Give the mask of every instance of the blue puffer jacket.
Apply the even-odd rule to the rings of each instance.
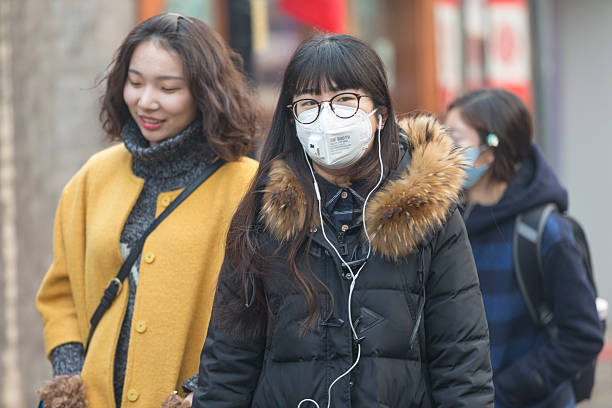
[[[596,357],[602,346],[603,341],[596,310],[594,293],[588,281],[581,259],[581,253],[575,242],[570,225],[557,213],[552,213],[547,220],[542,243],[543,287],[547,301],[552,305],[558,327],[558,336],[550,339],[545,330],[533,324],[514,276],[513,250],[512,246],[515,218],[520,213],[544,203],[555,203],[562,212],[567,209],[567,192],[561,185],[535,145],[500,201],[492,206],[467,206],[464,216],[478,271],[490,331],[491,355],[496,393],[495,404],[497,408],[521,407],[526,408],[563,408],[576,406],[570,380],[578,371]]]

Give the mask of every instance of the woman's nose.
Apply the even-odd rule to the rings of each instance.
[[[149,87],[145,87],[142,92],[138,101],[138,106],[143,109],[150,110],[154,110],[158,108],[159,104],[157,100],[155,91]]]

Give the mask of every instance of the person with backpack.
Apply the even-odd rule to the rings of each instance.
[[[603,344],[603,332],[596,308],[596,295],[583,262],[583,254],[571,227],[562,214],[568,209],[568,196],[537,146],[533,142],[532,119],[526,107],[516,95],[502,89],[479,89],[458,98],[450,104],[444,121],[456,144],[464,149],[464,154],[471,162],[464,185],[465,205],[463,215],[476,262],[490,333],[496,408],[567,408],[575,406],[577,399],[571,381],[595,360]],[[535,272],[530,275],[519,274],[517,268],[526,263],[525,254],[518,255],[519,238],[537,242],[535,255],[529,258]],[[531,278],[540,284],[540,307],[533,308],[523,277]],[[535,217],[541,220],[537,229],[516,221],[535,216],[534,211],[548,207],[545,216],[539,210]],[[557,210],[551,211],[549,204],[554,204]]]
[[[466,162],[433,116],[416,116],[397,126],[382,60],[367,44],[349,35],[327,35],[310,38],[296,50],[287,67],[267,139],[263,145],[258,172],[230,225],[226,255],[219,280],[211,321],[201,358],[198,386],[194,396],[194,408],[213,408],[420,407],[493,407],[493,393],[486,321],[474,263],[463,223],[457,207]]]
[[[197,18],[171,13],[154,16],[133,28],[120,46],[106,76],[100,117],[110,140],[120,142],[92,156],[63,189],[55,221],[53,262],[38,292],[37,307],[42,317],[46,353],[51,362],[54,378],[39,392],[45,407],[160,407],[166,398],[178,400],[194,389],[199,357],[205,336],[219,270],[223,259],[225,237],[232,215],[255,173],[257,162],[246,157],[256,130],[256,113],[239,59],[214,30]]]

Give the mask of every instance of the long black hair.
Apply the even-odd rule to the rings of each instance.
[[[291,111],[287,107],[296,95],[303,93],[319,94],[326,91],[338,91],[346,89],[362,89],[373,101],[375,107],[386,114],[388,119],[381,131],[381,156],[386,169],[396,167],[399,156],[398,130],[383,63],[373,49],[357,38],[347,35],[327,35],[314,37],[302,43],[294,53],[285,71],[280,94],[274,113],[269,133],[263,145],[260,156],[260,165],[252,185],[239,206],[230,226],[227,243],[224,271],[233,275],[230,280],[242,296],[237,304],[215,304],[215,310],[222,312],[223,317],[216,320],[235,334],[251,336],[262,334],[264,320],[252,317],[255,311],[271,310],[261,289],[257,291],[254,306],[248,308],[244,305],[250,302],[248,291],[240,288],[248,288],[252,280],[260,280],[266,276],[268,261],[260,256],[265,232],[259,222],[262,205],[262,190],[267,182],[272,163],[282,158],[293,173],[306,197],[306,219],[308,223],[291,242],[285,243],[289,255],[287,261],[296,286],[304,296],[308,307],[308,313],[303,327],[310,328],[315,324],[320,314],[319,289],[327,290],[324,284],[316,278],[308,264],[297,266],[296,258],[310,247],[309,226],[317,211],[317,202],[312,177],[297,135]],[[378,178],[378,146],[375,140],[375,144],[351,171],[351,180],[359,180],[373,186]]]

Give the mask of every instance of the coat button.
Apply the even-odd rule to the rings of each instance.
[[[346,272],[344,276],[346,278],[344,279],[351,280],[352,280],[352,276],[350,272]]]
[[[155,258],[155,256],[154,254],[150,252],[151,253],[147,253],[144,258],[145,262],[150,264],[154,262]]]
[[[349,382],[349,386],[352,387],[354,386],[354,384],[353,380],[350,380]]]
[[[129,389],[131,390],[128,390],[127,397],[130,402],[135,402],[139,397],[139,395],[137,391],[133,389]]]
[[[165,207],[167,207],[170,203],[171,201],[169,196],[163,196],[161,199],[161,205]]]
[[[341,196],[341,198],[346,199],[348,197],[348,193],[346,191],[342,191]]]
[[[349,229],[349,226],[345,224],[344,223],[341,227],[341,229],[344,233],[345,232]]]
[[[143,320],[139,320],[136,325],[136,330],[137,332],[142,334],[143,333],[147,330],[147,325],[145,321]]]

